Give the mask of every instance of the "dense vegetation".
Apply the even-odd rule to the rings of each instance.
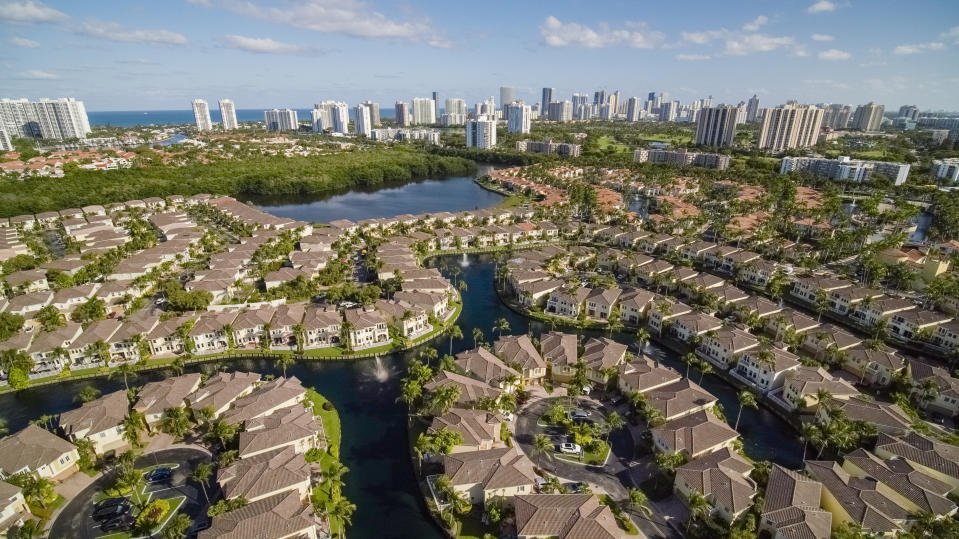
[[[175,194],[190,195],[203,192],[225,194],[233,196],[254,195],[313,196],[331,191],[359,186],[374,186],[392,182],[403,182],[421,178],[468,174],[476,167],[473,163],[462,158],[434,155],[408,148],[380,149],[376,151],[351,151],[308,157],[260,156],[237,160],[217,160],[209,163],[191,162],[183,166],[164,165],[108,171],[88,171],[66,166],[64,179],[32,178],[21,180],[8,179],[0,181],[0,218],[92,204],[101,204]]]

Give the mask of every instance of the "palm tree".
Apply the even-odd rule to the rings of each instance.
[[[143,444],[140,438],[140,432],[146,428],[145,418],[143,414],[135,410],[130,410],[127,415],[122,421],[123,435],[124,439],[133,447],[137,449],[141,448]]]
[[[218,441],[223,449],[234,439],[238,431],[238,426],[227,422],[222,419],[216,419],[210,423],[206,435],[207,439]]]
[[[193,524],[193,520],[187,515],[183,513],[180,513],[163,528],[162,535],[164,539],[182,539],[186,537],[189,530]]]
[[[350,469],[338,461],[333,461],[325,472],[322,481],[324,483],[328,486],[328,492],[331,499],[338,497],[339,490],[346,484],[342,479],[344,475],[350,471]],[[336,491],[338,495],[334,496],[334,491]]]
[[[700,371],[700,375],[699,384],[702,384],[702,381],[705,375],[713,372],[712,364],[704,360],[698,361],[697,367]]]
[[[686,372],[685,376],[688,380],[689,376],[690,367],[698,362],[698,357],[694,353],[690,352],[681,357],[686,366]]]
[[[505,318],[499,318],[494,322],[493,331],[497,332],[497,337],[501,336],[503,331],[510,331],[510,326],[509,321]]]
[[[692,491],[687,498],[687,502],[690,512],[689,520],[687,522],[687,529],[688,531],[693,521],[698,519],[704,522],[710,515],[712,509],[705,497],[700,492]]]
[[[179,376],[184,373],[185,367],[185,359],[181,356],[177,356],[174,360],[170,365],[171,370],[173,370],[175,374]]]
[[[650,507],[648,498],[644,492],[636,488],[629,488],[628,493],[627,502],[631,509],[644,513],[647,517],[651,516],[653,511]]]
[[[212,477],[214,466],[212,463],[199,463],[191,474],[191,478],[201,485],[205,498],[208,504],[210,500],[207,491],[207,487]]]
[[[174,407],[166,410],[163,415],[160,421],[159,426],[161,430],[168,433],[179,439],[183,437],[190,428],[190,421],[186,411],[183,407]]]
[[[755,394],[747,389],[743,389],[737,393],[737,398],[740,405],[735,424],[734,430],[738,430],[738,426],[743,409],[747,407],[757,409],[758,407],[758,403]]]
[[[474,348],[478,347],[480,343],[484,341],[485,337],[484,333],[482,329],[477,327],[478,328],[473,328],[472,333],[474,344]]]
[[[449,338],[449,354],[452,355],[452,345],[454,339],[459,340],[463,338],[464,336],[459,325],[453,324],[447,330]]]
[[[277,362],[282,368],[283,377],[286,378],[287,374],[287,368],[295,363],[295,358],[291,355],[283,354],[278,357]]]
[[[296,324],[292,327],[296,344],[296,349],[298,354],[302,354],[304,349],[305,341],[305,334],[306,336],[305,327],[301,324]]]
[[[345,498],[342,497],[337,500],[329,503],[326,510],[331,520],[331,524],[334,519],[340,522],[340,526],[337,535],[341,538],[345,538],[345,528],[351,524],[351,518],[353,513],[356,509],[356,505],[350,502]]]
[[[412,419],[414,404],[422,395],[422,385],[417,380],[411,379],[404,379],[401,386],[401,392],[397,400],[405,403],[408,409],[408,417]]]
[[[650,335],[648,331],[644,328],[639,328],[635,334],[635,338],[640,352],[644,349],[646,344],[650,342]]]
[[[459,386],[451,385],[447,385],[436,389],[430,397],[430,406],[434,411],[438,411],[439,415],[445,414],[459,400],[461,391]]]
[[[616,411],[612,411],[606,418],[606,425],[608,429],[606,438],[608,442],[608,437],[609,433],[616,431],[622,428],[626,424],[621,417]]]
[[[534,437],[534,442],[531,451],[534,455],[545,456],[546,458],[551,460],[553,455],[554,445],[551,439],[544,434],[536,434]]]
[[[137,370],[133,364],[129,363],[121,363],[115,370],[109,373],[108,377],[112,377],[116,375],[121,375],[123,378],[125,389],[129,392],[128,377],[131,376],[136,375]]]

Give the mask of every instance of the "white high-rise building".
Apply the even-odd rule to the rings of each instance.
[[[230,130],[237,129],[238,125],[234,103],[229,99],[220,99],[218,102],[221,115],[221,125],[224,130]]]
[[[349,133],[349,106],[344,102],[332,102],[330,105],[332,130],[334,133],[347,134]]]
[[[32,102],[25,99],[14,100],[6,99],[0,100],[0,127],[4,128],[9,136],[40,138],[61,140],[75,138],[85,138],[91,131],[84,103],[73,98],[61,98],[56,100],[42,99]]]
[[[354,130],[356,135],[365,135],[369,138],[372,134],[372,121],[370,117],[370,109],[364,105],[361,104],[354,108]]]
[[[466,143],[467,147],[474,147],[482,149],[489,149],[496,146],[496,121],[491,119],[466,120]]]
[[[754,94],[747,102],[746,113],[746,123],[753,123],[758,121],[758,117],[760,108],[760,101],[757,95]]]
[[[265,124],[268,131],[294,131],[298,129],[298,121],[296,110],[286,109],[281,110],[277,109],[264,111]]]
[[[822,122],[823,110],[817,107],[809,105],[788,104],[773,108],[765,108],[758,144],[759,148],[778,152],[793,148],[804,148],[813,146],[817,142]]]
[[[511,133],[530,133],[532,114],[531,107],[527,105],[519,103],[511,103],[508,107],[507,130]]]
[[[428,125],[436,123],[435,110],[435,104],[433,100],[428,98],[414,98],[412,104],[412,124],[424,124]]]
[[[668,122],[676,120],[679,110],[680,101],[664,101],[659,105],[660,112],[659,116],[660,120]]]
[[[195,118],[196,127],[199,132],[212,130],[212,123],[209,110],[209,105],[205,100],[199,99],[194,99],[192,105]]]
[[[746,123],[747,108],[747,104],[745,102],[741,102],[737,105],[737,109],[736,124],[738,125]]]
[[[368,100],[361,103],[361,107],[362,106],[366,107],[369,111],[370,120],[373,126],[377,127],[381,125],[380,115],[379,108],[379,104]]]
[[[738,107],[721,105],[720,106],[700,109],[697,124],[695,140],[696,144],[717,147],[730,146],[735,142],[736,126],[736,121],[738,114]]]
[[[445,100],[445,114],[454,114],[466,116],[467,112],[467,108],[465,100],[460,98],[451,98]]]
[[[572,112],[572,102],[568,101],[556,102],[554,101],[549,104],[548,113],[548,120],[558,122],[568,122],[573,119]]]
[[[332,128],[332,121],[331,110],[334,102],[326,101],[326,102],[315,104],[313,110],[311,110],[311,116],[312,130],[315,132],[323,132],[324,130]]]
[[[851,105],[837,104],[826,104],[820,106],[824,110],[823,114],[822,127],[826,127],[839,130],[847,128],[852,114],[852,109]]]

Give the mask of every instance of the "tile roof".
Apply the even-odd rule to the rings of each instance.
[[[292,446],[281,450],[257,455],[239,460],[219,472],[217,478],[226,499],[241,496],[249,500],[273,492],[289,490],[310,479],[311,468],[304,455],[296,453]]]
[[[292,406],[275,411],[268,415],[250,419],[245,422],[244,429],[238,436],[238,446],[240,458],[266,450],[278,448],[306,438],[317,436],[321,437],[324,433],[322,423],[315,418],[312,410],[298,403]]]
[[[505,363],[484,347],[477,348],[459,353],[456,357],[456,365],[469,375],[488,384],[500,383],[508,376],[512,375],[520,378],[520,373]]]
[[[686,485],[704,495],[711,504],[728,508],[735,515],[749,508],[753,503],[752,499],[757,493],[756,484],[747,476],[754,467],[735,451],[728,447],[691,461],[676,469],[676,480],[682,480]]]
[[[668,385],[654,389],[646,393],[648,405],[658,410],[666,420],[681,416],[690,413],[691,411],[704,409],[715,404],[718,399],[698,385],[688,379],[684,379]]]
[[[494,343],[493,348],[494,353],[501,358],[508,364],[517,364],[524,370],[529,369],[546,368],[546,362],[539,353],[528,336],[524,335],[516,336],[510,335],[501,337]]]
[[[920,510],[938,515],[951,514],[956,510],[956,504],[946,497],[951,489],[950,485],[937,480],[919,471],[903,459],[883,460],[862,448],[858,448],[845,456],[843,466],[849,473],[861,473],[886,485],[920,508]]]
[[[456,453],[444,456],[444,471],[454,486],[468,486],[478,483],[482,484],[484,490],[500,489],[525,485],[531,485],[536,481],[532,462],[524,455],[513,448],[493,448],[495,449]]]
[[[254,537],[258,539],[274,539],[303,536],[306,531],[317,524],[312,507],[300,500],[298,491],[279,494],[253,502],[244,507],[214,517],[210,528],[201,532],[198,537],[202,539],[248,539]]]
[[[119,426],[128,413],[129,401],[125,392],[117,391],[94,400],[82,404],[80,408],[75,409],[64,412],[60,415],[59,426],[68,436],[80,431],[88,430],[87,435],[95,434]]]
[[[449,385],[454,385],[460,388],[459,404],[469,404],[475,402],[484,397],[496,398],[500,395],[501,391],[492,387],[485,383],[463,375],[447,371],[442,371],[433,378],[433,380],[425,384],[424,388],[428,391],[435,391],[437,388]]]
[[[852,476],[837,463],[832,461],[806,461],[806,468],[815,479],[821,482],[824,488],[828,490],[854,522],[871,531],[882,533],[889,532],[899,529],[898,521],[902,521],[909,517],[909,511],[877,491],[877,480],[869,478],[860,478]]]
[[[651,429],[653,436],[661,440],[673,451],[685,451],[690,454],[694,455],[723,443],[730,442],[738,437],[738,433],[710,412],[704,411],[699,411],[684,417],[670,421],[658,427]]]
[[[503,419],[495,414],[484,410],[453,408],[444,414],[433,418],[429,430],[433,432],[446,428],[460,434],[463,440],[463,445],[479,445],[485,442],[491,442],[497,439]]]
[[[541,335],[540,346],[544,360],[553,365],[558,366],[572,366],[577,362],[578,354],[578,335],[553,331]]]
[[[187,398],[191,408],[197,410],[208,407],[218,410],[232,402],[242,393],[248,390],[260,381],[260,375],[256,373],[249,373],[236,371],[219,373],[212,377],[200,388]]]
[[[901,457],[924,466],[953,478],[959,479],[959,447],[948,445],[912,432],[905,436],[896,437],[882,433],[879,434],[875,448],[876,453],[884,451]]]
[[[250,394],[240,398],[234,402],[232,408],[224,413],[223,417],[228,423],[238,424],[262,416],[280,405],[293,399],[301,399],[305,397],[305,389],[296,377],[284,378],[280,377],[257,388]]]
[[[656,388],[668,383],[679,381],[683,377],[680,373],[664,364],[658,362],[645,355],[631,362],[619,366],[619,378],[630,387],[641,394],[651,388]]]
[[[161,413],[170,408],[183,406],[187,397],[198,387],[202,376],[200,373],[192,373],[165,379],[157,382],[152,382],[143,386],[139,393],[138,399],[134,406],[136,410],[147,415]]]
[[[615,367],[623,362],[627,350],[627,346],[605,337],[592,338],[585,344],[583,353],[580,359],[588,368],[599,371],[609,367]]]
[[[0,439],[0,469],[5,474],[14,474],[26,468],[33,471],[41,467],[49,464],[63,455],[75,449],[74,445],[44,429],[31,424],[22,430],[18,432]]]
[[[559,539],[619,539],[626,535],[618,526],[614,516],[609,508],[600,504],[598,498],[591,494],[534,494],[514,496],[514,501],[516,524],[518,535],[525,537],[555,537]]]

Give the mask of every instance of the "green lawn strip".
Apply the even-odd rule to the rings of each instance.
[[[482,522],[483,510],[482,504],[475,504],[469,514],[463,516],[457,536],[460,539],[483,539],[486,534],[491,534],[498,537],[499,527],[494,524],[485,524]]]
[[[607,459],[610,451],[610,447],[606,442],[601,442],[600,448],[596,451],[586,451],[583,459],[576,455],[557,452],[555,456],[560,459],[576,463],[590,465],[604,465]]]
[[[185,503],[187,497],[182,495],[171,498],[164,498],[170,503],[170,507],[167,513],[161,517],[159,524],[151,530],[150,535],[153,535],[159,533],[177,513],[179,508]]]
[[[341,421],[336,409],[327,410],[323,408],[324,403],[331,402],[312,388],[307,388],[307,399],[311,402],[314,415],[320,419],[323,425],[327,443],[327,449],[318,462],[324,475],[334,462],[338,462],[339,458],[341,441]],[[340,494],[338,486],[332,493],[321,485],[316,485],[309,496],[314,509],[323,510],[332,499],[338,499]],[[342,524],[334,518],[330,518],[330,525],[332,529],[337,529]]]
[[[52,502],[43,507],[39,505],[32,504],[28,504],[28,508],[32,514],[42,520],[48,520],[53,514],[66,500],[64,496],[58,494],[56,499]]]

